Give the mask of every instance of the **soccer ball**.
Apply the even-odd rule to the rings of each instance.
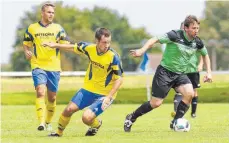
[[[174,131],[181,132],[188,132],[190,129],[190,124],[188,120],[183,118],[178,118],[180,119],[175,120],[174,125],[173,123]]]

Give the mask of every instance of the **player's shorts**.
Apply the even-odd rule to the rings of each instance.
[[[187,76],[186,74],[181,74],[172,72],[168,70],[160,65],[157,68],[156,72],[153,79],[152,86],[152,96],[155,97],[163,99],[167,96],[171,88],[175,88],[183,84],[191,84],[191,82]]]
[[[80,110],[84,109],[85,107],[89,106],[89,109],[91,109],[93,113],[94,112],[96,116],[100,115],[105,110],[102,110],[102,104],[105,97],[104,95],[93,93],[89,91],[82,88],[74,95],[74,96],[71,101],[77,105]],[[113,100],[111,100],[109,104],[109,106],[112,104]]]
[[[42,69],[36,68],[32,70],[32,75],[34,83],[35,89],[38,85],[43,84],[45,84],[47,86],[48,90],[52,91],[53,92],[57,92],[58,88],[59,81],[60,77],[60,72],[58,71],[46,71]]]
[[[188,73],[187,75],[190,80],[192,84],[194,89],[196,88],[200,88],[201,87],[200,84],[200,76],[199,72],[195,73]]]

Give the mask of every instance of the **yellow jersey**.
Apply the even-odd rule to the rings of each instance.
[[[65,32],[63,28],[58,24],[52,23],[46,26],[45,26],[40,22],[36,22],[38,23],[31,24],[27,29],[24,35],[23,45],[27,46],[28,47],[33,48],[33,55],[30,61],[32,70],[33,69],[38,68],[49,71],[61,71],[60,53],[59,49],[54,49],[47,47],[43,47],[42,44],[44,42],[52,42],[65,43],[69,43]]]
[[[111,90],[114,84],[114,81],[123,76],[123,71],[121,63],[119,56],[114,50],[110,48],[107,52],[102,54],[103,55],[98,54],[97,49],[95,44],[90,44],[83,42],[81,42],[74,46],[74,52],[78,54],[82,54],[87,56],[90,62],[88,67],[84,81],[84,85],[83,88],[93,93],[101,94],[102,95],[107,96],[108,94]],[[115,97],[117,93],[113,96]]]

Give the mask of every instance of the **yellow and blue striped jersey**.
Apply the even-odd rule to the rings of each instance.
[[[88,67],[84,81],[84,85],[83,88],[91,92],[107,96],[114,84],[114,81],[123,76],[123,70],[121,64],[121,62],[119,56],[114,50],[110,48],[107,52],[101,55],[100,56],[97,52],[96,45],[94,44],[90,44],[83,42],[81,42],[74,46],[74,52],[78,54],[82,54],[87,56],[90,62]],[[113,96],[115,97],[117,93]]]
[[[60,58],[60,54],[59,49],[54,49],[47,47],[43,47],[42,44],[44,42],[52,42],[65,43],[69,43],[65,32],[63,28],[58,24],[52,23],[46,26],[39,22],[36,23],[32,24],[27,28],[27,29],[24,35],[23,45],[33,48],[33,55],[30,62],[31,63],[31,67],[32,69],[39,68],[49,71],[61,71]]]

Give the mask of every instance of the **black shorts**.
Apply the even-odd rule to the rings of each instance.
[[[188,73],[187,75],[190,80],[192,84],[194,89],[196,88],[200,88],[200,76],[199,72],[195,73]]]
[[[153,79],[152,86],[152,96],[155,97],[163,99],[166,97],[171,88],[175,88],[183,84],[191,84],[191,82],[186,74],[180,74],[172,72],[166,69],[160,65],[157,68],[156,72]]]

